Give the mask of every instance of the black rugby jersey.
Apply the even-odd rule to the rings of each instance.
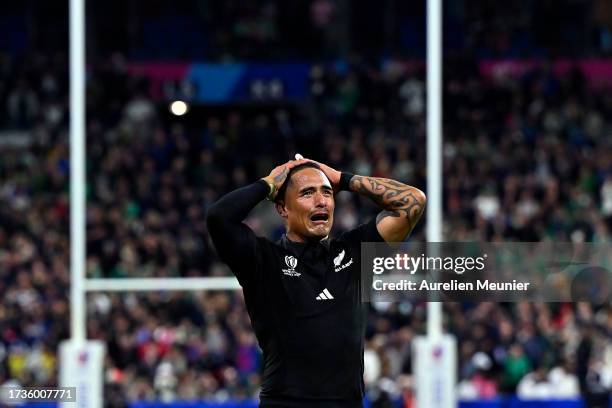
[[[360,407],[364,393],[363,378],[363,355],[366,318],[366,305],[361,302],[360,255],[361,242],[383,242],[373,220],[335,238],[329,238],[317,243],[295,243],[283,237],[278,243],[256,236],[242,221],[251,209],[267,196],[268,186],[264,181],[258,182],[227,194],[211,207],[208,214],[209,231],[221,259],[229,265],[243,288],[246,305],[256,336],[263,353],[264,366],[260,397],[262,407]]]

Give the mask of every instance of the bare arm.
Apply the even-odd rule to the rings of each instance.
[[[387,242],[402,242],[413,229],[420,218],[425,208],[426,200],[425,194],[417,188],[389,179],[354,175],[350,181],[350,190],[368,197],[383,209],[377,216],[376,222],[378,231]]]

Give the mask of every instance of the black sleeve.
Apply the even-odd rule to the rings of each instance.
[[[257,238],[251,229],[242,222],[253,208],[266,197],[269,192],[269,186],[265,181],[261,180],[254,183],[226,194],[210,207],[207,213],[207,223],[209,232],[220,258],[230,267],[242,286],[249,280],[255,268],[257,249]]]

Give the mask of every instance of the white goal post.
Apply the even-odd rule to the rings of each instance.
[[[69,0],[69,38],[70,56],[69,60],[70,82],[70,274],[71,278],[70,299],[70,339],[61,343],[58,351],[60,363],[59,374],[60,386],[75,387],[77,406],[88,408],[103,408],[103,371],[105,344],[100,341],[88,341],[86,333],[86,292],[99,291],[141,291],[174,290],[188,291],[203,290],[231,290],[240,288],[236,279],[232,277],[191,278],[105,279],[86,279],[86,197],[85,192],[86,180],[85,153],[86,149],[85,82],[86,76],[85,49],[85,0]],[[74,403],[60,403],[60,407],[71,407]]]

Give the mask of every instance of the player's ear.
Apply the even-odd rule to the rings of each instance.
[[[275,207],[278,213],[281,217],[286,219],[287,217],[287,212],[286,210],[284,201],[277,201],[279,202],[275,202]]]

